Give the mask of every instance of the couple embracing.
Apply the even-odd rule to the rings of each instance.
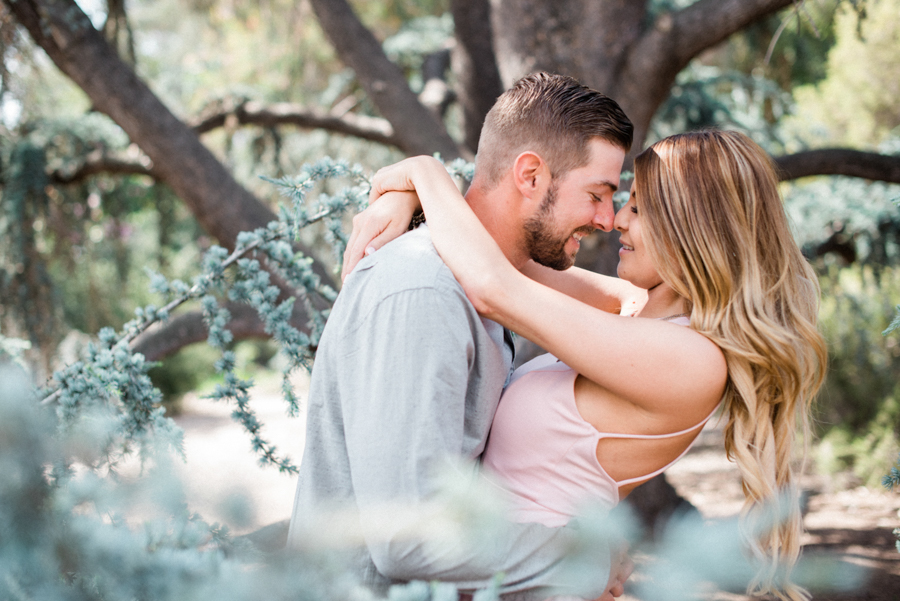
[[[410,158],[375,174],[370,208],[357,217],[345,257],[344,284],[321,339],[309,393],[306,441],[287,546],[303,546],[310,535],[328,533],[333,508],[351,508],[364,539],[351,560],[365,581],[374,587],[412,579],[450,581],[464,591],[488,586],[497,573],[505,575],[500,592],[541,599],[555,593],[608,600],[620,595],[631,565],[613,550],[606,565],[598,565],[594,589],[572,590],[560,565],[576,510],[588,502],[612,508],[634,488],[684,455],[706,421],[720,409],[725,420],[725,448],[740,469],[750,521],[786,493],[792,498],[783,520],[759,529],[746,541],[761,570],[753,588],[795,600],[806,595],[785,576],[799,554],[800,516],[791,466],[793,441],[823,376],[826,350],[816,328],[818,292],[815,276],[792,239],[769,157],[743,134],[711,131],[678,135],[658,142],[635,157],[631,198],[616,214],[612,205],[624,159],[632,143],[632,124],[615,102],[567,77],[537,73],[523,79],[500,97],[486,118],[479,144],[474,178],[464,198],[440,162],[428,157]],[[435,496],[434,469],[451,458],[475,459],[505,488],[511,507],[508,537],[487,548],[449,554],[405,532],[385,507],[417,507]],[[597,229],[620,232],[618,279],[572,267],[582,237]],[[513,371],[512,330],[550,351]],[[400,237],[419,208],[428,222]]]

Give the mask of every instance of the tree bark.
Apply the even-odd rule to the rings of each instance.
[[[606,0],[602,2],[590,2],[583,0],[493,0],[492,24],[496,35],[495,47],[504,84],[508,87],[519,78],[531,72],[543,70],[571,75],[583,83],[617,99],[616,90],[619,72],[626,53],[640,34],[646,11],[647,0]]]
[[[678,74],[689,62],[703,51],[713,47],[756,20],[773,13],[791,4],[793,0],[701,0],[681,10],[660,14],[627,49],[624,65],[616,83],[614,96],[635,124],[635,141],[632,151],[632,156],[642,148],[654,114],[667,97]]]
[[[888,155],[841,148],[829,148],[804,151],[776,158],[775,162],[780,171],[779,175],[783,181],[818,175],[841,175],[891,183],[900,183],[900,155]]]
[[[354,71],[366,93],[381,114],[392,124],[401,148],[408,154],[431,154],[438,151],[444,159],[458,158],[461,152],[444,127],[410,89],[400,68],[388,59],[376,38],[361,22],[345,0],[310,0],[320,24],[343,62]]]
[[[665,11],[649,21],[648,2],[631,0],[608,0],[601,2],[588,2],[584,0],[493,0],[492,22],[497,60],[505,87],[529,72],[544,70],[568,74],[617,100],[635,124],[634,154],[642,148],[651,121],[657,109],[666,98],[678,73],[694,58],[754,21],[790,5],[793,0],[701,0],[679,11]]]
[[[488,0],[451,0],[451,11],[454,18],[456,43],[452,59],[452,68],[456,79],[457,97],[463,112],[463,124],[464,142],[467,149],[474,154],[476,152],[484,117],[504,90],[493,47],[494,36],[491,26],[491,8]]]
[[[177,316],[164,323],[157,324],[135,339],[131,346],[132,350],[142,354],[148,361],[156,361],[173,354],[188,345],[205,341],[208,336],[208,329],[199,311],[191,311]],[[263,322],[259,319],[254,309],[248,305],[237,303],[228,303],[224,306],[230,313],[232,318],[225,327],[232,333],[235,341],[257,338],[258,339],[271,337],[265,332]],[[291,322],[295,328],[306,330],[306,314],[296,302]]]
[[[269,127],[280,125],[292,125],[306,129],[322,129],[391,146],[402,147],[402,142],[395,134],[392,126],[386,119],[350,113],[339,116],[316,109],[292,103],[282,103],[266,104],[254,101],[240,102],[237,106],[207,112],[192,127],[198,135],[226,125],[229,118],[233,118],[236,124]]]

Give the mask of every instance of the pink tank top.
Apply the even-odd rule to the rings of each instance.
[[[577,372],[548,354],[536,358],[517,369],[498,406],[483,459],[486,470],[499,477],[501,486],[508,491],[515,521],[540,523],[552,527],[564,526],[577,512],[581,505],[588,502],[610,509],[619,503],[618,487],[644,480],[661,473],[689,451],[690,445],[672,462],[651,474],[619,481],[613,480],[599,463],[596,454],[597,444],[603,438],[658,439],[674,437],[699,429],[711,418],[715,411],[697,425],[681,431],[660,435],[642,435],[599,432],[580,416],[574,398],[574,385]]]

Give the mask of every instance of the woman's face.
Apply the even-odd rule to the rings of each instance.
[[[617,273],[619,277],[641,288],[649,290],[660,284],[662,280],[657,271],[656,266],[649,253],[644,242],[639,211],[636,202],[635,187],[633,183],[631,196],[626,204],[617,212],[614,222],[614,227],[620,234],[619,262],[617,268]]]

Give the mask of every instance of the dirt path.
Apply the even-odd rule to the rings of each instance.
[[[175,419],[185,431],[186,466],[180,467],[191,508],[210,520],[229,524],[235,534],[250,532],[290,517],[296,478],[258,465],[250,450],[249,438],[231,418],[229,407],[193,396],[185,398],[183,414]],[[807,531],[804,541],[806,555],[833,560],[822,568],[837,581],[848,584],[862,573],[863,580],[849,592],[812,590],[817,601],[900,601],[900,554],[894,546],[893,528],[900,527],[900,494],[863,488],[839,489],[835,483],[824,477],[810,476],[804,480],[804,489],[809,492],[808,509],[804,520]],[[725,458],[719,433],[707,428],[689,454],[666,473],[681,495],[691,501],[708,521],[736,516],[741,507],[742,497],[737,471]],[[304,420],[287,418],[275,383],[261,384],[254,397],[253,405],[265,427],[265,436],[298,463],[303,445]],[[751,598],[737,592],[727,592],[712,588],[702,597],[709,601],[745,601]],[[638,569],[634,578],[639,580],[654,559],[637,556]],[[638,597],[628,594],[621,601],[636,601]],[[306,389],[302,379],[297,382],[297,389]]]
[[[232,532],[237,535],[254,531],[269,524],[290,518],[296,481],[296,476],[279,473],[276,468],[259,466],[251,447],[250,437],[231,417],[231,406],[189,394],[182,400],[182,413],[174,418],[184,431],[184,446],[187,462],[178,468],[187,493],[189,508],[208,520],[228,524]],[[255,386],[251,405],[264,426],[263,437],[277,447],[280,453],[291,457],[295,465],[299,463],[304,444],[305,420],[286,416],[286,406],[280,395],[277,382],[264,382]],[[296,390],[306,390],[308,383],[304,374],[295,384]]]

